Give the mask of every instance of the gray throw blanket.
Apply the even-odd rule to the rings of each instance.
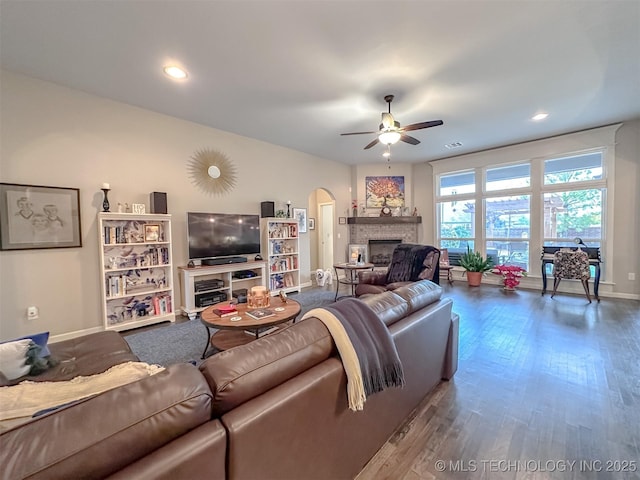
[[[404,386],[404,372],[394,342],[386,326],[369,306],[356,298],[347,298],[323,308],[314,309],[306,313],[303,318],[315,317],[321,320],[328,328],[339,351],[348,380],[349,407],[353,410],[362,410],[367,396],[391,387]]]

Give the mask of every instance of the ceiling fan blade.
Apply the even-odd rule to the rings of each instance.
[[[399,140],[413,145],[416,145],[420,143],[421,142],[417,139],[408,135],[402,134]]]
[[[379,143],[379,139],[377,138],[371,142],[366,146],[364,148],[365,150],[370,148],[374,146]]]
[[[409,131],[427,128],[443,125],[443,121],[441,120],[434,120],[436,121],[431,121],[412,124],[401,128],[402,131]]]
[[[342,136],[353,135],[367,134],[370,134],[379,133],[376,131],[372,131],[368,132],[357,132],[343,133],[339,134]]]

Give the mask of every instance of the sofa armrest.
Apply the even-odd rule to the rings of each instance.
[[[204,378],[195,367],[189,364],[176,364],[159,373],[88,398],[49,414],[40,416],[27,423],[0,434],[0,463],[3,467],[2,478],[78,478],[81,471],[83,478],[102,478],[114,473],[195,428],[211,420],[211,392]]]
[[[452,313],[446,353],[442,377],[443,380],[450,380],[456,372],[458,367],[458,357],[459,335],[459,315]]]
[[[371,271],[368,270],[364,271],[358,271],[358,279],[359,283],[378,285],[382,286],[386,285],[387,281],[387,271]]]

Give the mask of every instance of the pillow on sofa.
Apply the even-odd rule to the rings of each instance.
[[[41,347],[39,354],[40,357],[47,357],[51,355],[50,351],[47,345],[50,333],[51,332],[43,332],[36,334],[28,335],[18,338],[11,340],[11,342],[21,340],[30,339],[37,345]],[[1,343],[6,343],[5,341]]]
[[[29,339],[24,339],[0,344],[0,370],[7,380],[13,380],[29,373],[31,366],[26,363],[28,350],[34,343]]]
[[[5,360],[0,361],[0,369],[5,378],[0,377],[0,385],[4,386],[8,384],[6,380],[11,381],[16,379],[25,375],[39,375],[57,363],[50,357],[51,353],[47,345],[50,333],[48,332],[43,332],[37,334],[29,335],[12,340],[0,343],[0,349],[4,349],[8,364],[5,365]]]

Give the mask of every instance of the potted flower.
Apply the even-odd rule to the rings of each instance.
[[[352,205],[353,217],[357,217],[358,215],[358,203],[356,199],[353,199],[352,201]]]
[[[467,252],[460,256],[459,265],[463,267],[467,276],[468,286],[479,286],[481,282],[481,279],[484,273],[493,270],[493,262],[489,257],[483,258],[480,252],[473,252],[467,244]]]
[[[509,291],[514,291],[520,282],[520,278],[528,275],[525,269],[519,266],[513,265],[498,265],[493,269],[492,273],[503,276],[503,280],[504,290]]]

